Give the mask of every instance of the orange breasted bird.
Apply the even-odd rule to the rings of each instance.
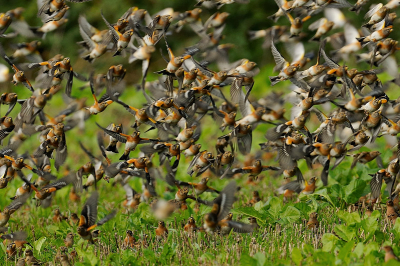
[[[234,174],[239,173],[250,173],[250,175],[255,177],[257,176],[263,171],[271,170],[276,171],[280,170],[280,168],[279,167],[269,166],[263,166],[261,162],[261,160],[256,160],[253,164],[252,166],[247,166],[242,168],[238,168],[232,169],[232,171]]]
[[[228,226],[234,228],[234,231],[241,233],[248,233],[253,231],[254,229],[252,225],[230,220],[225,219],[229,213],[235,200],[234,194],[237,189],[236,182],[232,180],[221,192],[219,196],[213,201],[212,206],[211,212],[204,215],[203,229],[208,233],[211,233],[216,231],[219,227],[226,227]]]
[[[155,139],[141,138],[140,135],[140,131],[134,131],[132,135],[128,135],[121,133],[117,133],[111,130],[102,127],[96,123],[98,127],[102,129],[105,133],[122,143],[125,143],[125,149],[124,153],[120,158],[120,160],[125,160],[129,159],[129,156],[130,152],[135,150],[138,144],[154,142],[155,140],[156,142],[159,140]]]
[[[19,83],[21,83],[32,92],[34,91],[34,90],[31,84],[27,78],[26,77],[23,71],[20,71],[15,64],[13,64],[9,58],[5,55],[4,54],[4,58],[7,63],[12,67],[15,73],[13,76],[12,84],[16,85]]]
[[[116,210],[112,211],[111,213],[107,215],[96,223],[97,217],[97,208],[99,195],[96,190],[88,199],[85,204],[81,212],[79,223],[77,230],[82,239],[87,240],[89,244],[94,244],[94,243],[91,231],[98,226],[102,225],[111,219],[116,215]]]
[[[165,227],[165,223],[163,221],[159,221],[158,224],[158,226],[155,231],[156,235],[156,239],[158,240],[162,240],[164,238],[168,236],[168,229]]]

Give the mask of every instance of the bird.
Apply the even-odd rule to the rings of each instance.
[[[12,82],[15,86],[16,85],[19,83],[21,83],[28,89],[32,92],[34,91],[34,90],[30,82],[26,77],[24,72],[20,70],[17,67],[14,63],[12,63],[11,59],[5,55],[4,54],[4,58],[7,63],[13,68],[15,74],[13,76]]]
[[[388,245],[386,246],[383,247],[383,248],[385,252],[385,261],[386,263],[390,261],[390,260],[394,260],[398,261],[399,259],[394,253],[392,247]]]
[[[136,245],[136,240],[134,236],[132,231],[131,230],[127,230],[126,232],[126,236],[123,243],[122,247],[126,249],[127,248],[134,248],[135,243]]]
[[[158,226],[155,231],[156,235],[156,239],[160,241],[161,240],[168,236],[168,230],[165,226],[165,225],[164,221],[159,221],[158,224]]]
[[[185,225],[184,227],[184,231],[189,234],[194,232],[197,228],[195,221],[193,217],[189,217],[188,221]]]
[[[211,212],[204,215],[203,229],[208,233],[211,233],[216,231],[218,227],[226,227],[233,228],[235,232],[245,233],[252,232],[253,228],[251,225],[231,220],[224,219],[229,213],[235,200],[234,195],[237,186],[235,181],[231,181],[221,192],[217,198],[213,201],[212,206]]]
[[[69,248],[73,246],[74,244],[74,234],[70,232],[70,234],[69,232],[64,240],[64,243],[67,248]]]
[[[314,212],[309,215],[309,220],[306,225],[308,229],[310,229],[314,231],[317,229],[318,229],[319,225],[319,221],[317,220],[318,214],[315,212]]]
[[[81,212],[79,223],[77,229],[78,233],[82,239],[88,241],[88,244],[94,244],[93,237],[91,231],[98,226],[100,226],[112,219],[116,214],[115,210],[110,213],[96,223],[97,217],[97,208],[99,196],[98,191],[94,191],[91,195],[87,200]]]

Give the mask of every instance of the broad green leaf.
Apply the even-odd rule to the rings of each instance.
[[[381,243],[381,242],[385,241],[385,236],[387,241],[390,237],[391,236],[387,236],[389,235],[383,233],[382,231],[378,230],[376,230],[374,236],[375,236],[375,240],[377,243]]]
[[[312,245],[308,244],[305,244],[303,247],[303,249],[304,253],[308,254],[312,254],[314,253],[314,249]]]
[[[321,239],[323,246],[322,251],[329,252],[333,251],[333,250],[336,246],[337,241],[338,243],[339,238],[334,235],[330,233],[325,233],[322,237],[322,241]]]
[[[362,254],[363,256],[364,248],[364,244],[361,242],[357,244],[352,253],[356,255],[359,258],[361,258]]]
[[[242,254],[241,257],[240,261],[240,265],[247,266],[258,266],[258,264],[257,260],[253,258],[248,254]]]
[[[269,205],[270,207],[268,211],[269,215],[275,220],[278,220],[280,212],[282,209],[282,201],[281,199],[276,197],[272,197],[269,202]]]
[[[328,194],[327,189],[325,188],[314,192],[312,195],[318,195],[326,199],[331,205],[335,207],[335,203],[332,200]]]
[[[367,184],[364,180],[358,179],[353,179],[348,185],[343,188],[344,196],[344,201],[349,204],[357,202],[362,195],[363,195],[364,189],[367,185]]]
[[[395,223],[391,231],[395,237],[395,241],[396,240],[398,241],[400,238],[400,219],[396,219]]]
[[[266,259],[265,254],[266,253],[259,252],[257,253],[252,257],[257,261],[257,265],[260,266],[264,266],[265,264]]]
[[[341,238],[346,241],[348,241],[352,240],[356,233],[356,231],[354,227],[350,226],[346,226],[342,224],[338,225],[336,225],[334,229],[335,233]]]
[[[358,212],[354,212],[350,213],[349,212],[340,210],[338,213],[338,217],[346,222],[347,225],[351,225],[356,223],[360,223],[361,221],[361,220],[360,216]]]
[[[317,212],[320,207],[319,203],[317,201],[314,197],[309,197],[309,198],[311,202],[309,202],[311,209],[309,213],[308,214],[312,213],[313,212]]]
[[[85,261],[86,261],[92,266],[93,266],[97,265],[99,261],[95,254],[93,250],[93,246],[89,246],[87,250],[83,250],[83,249],[77,247],[76,250],[79,256],[83,257]],[[86,263],[85,265],[87,265]]]
[[[303,261],[303,256],[300,249],[296,247],[294,247],[292,251],[291,257],[293,261],[296,265],[301,265],[302,259]]]
[[[340,198],[344,197],[341,194],[342,188],[341,190],[342,186],[339,184],[335,184],[333,185],[329,188],[330,194],[333,197]]]
[[[281,220],[284,224],[288,224],[293,223],[299,219],[300,217],[300,211],[294,207],[292,206],[288,206],[284,212],[279,216],[281,216]]]
[[[35,250],[37,250],[37,251],[40,255],[42,247],[45,241],[46,241],[46,237],[42,237],[40,238],[34,242],[33,247],[34,245]]]
[[[394,259],[389,260],[387,263],[383,264],[386,266],[399,266],[400,264],[400,262]]]
[[[380,249],[380,245],[378,243],[374,242],[371,242],[367,244],[364,247],[364,255],[366,256],[370,254],[371,252],[378,251]]]
[[[339,251],[338,258],[341,260],[346,262],[347,264],[349,257],[349,255],[353,248],[355,243],[353,239],[352,241],[347,242]]]
[[[368,254],[364,259],[364,265],[367,266],[373,266],[377,265],[377,258],[372,254]]]
[[[377,210],[374,210],[371,215],[370,217],[375,219],[379,219],[381,216],[381,212]]]
[[[252,217],[254,217],[260,221],[261,223],[265,224],[265,223],[267,216],[267,215],[261,212],[256,211],[253,207],[239,207],[241,208],[236,208],[231,211],[236,214],[240,214]]]
[[[254,208],[256,211],[260,212],[260,210],[264,207],[264,203],[261,201],[257,202],[255,205],[254,203]]]
[[[361,225],[365,232],[369,234],[374,234],[375,232],[378,228],[378,222],[375,218],[370,217],[365,219],[361,222]]]
[[[313,256],[318,262],[317,266],[318,265],[322,265],[326,266],[331,265],[335,265],[335,257],[333,254],[333,252],[329,252],[319,251],[319,250],[315,252]]]
[[[309,215],[310,212],[311,214],[311,208],[307,203],[303,202],[299,202],[294,205],[294,207],[300,211],[302,216],[307,219],[308,219]]]

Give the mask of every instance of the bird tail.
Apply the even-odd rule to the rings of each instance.
[[[121,51],[123,50],[118,49],[120,50],[118,50],[112,55],[114,56],[121,55]]]
[[[320,41],[320,37],[318,36],[314,36],[308,41],[312,41],[319,42]]]
[[[109,144],[111,145],[107,146],[105,150],[110,152],[117,153],[118,153],[118,148],[117,150],[116,144]]]
[[[118,159],[121,160],[128,160],[129,158],[129,153],[125,153]]]
[[[90,57],[90,54],[87,55],[83,57],[82,58],[90,63],[92,63],[94,59]]]
[[[271,82],[271,86],[273,86],[281,81],[279,76],[270,76],[269,78]]]
[[[38,31],[39,29],[39,27],[30,27],[30,29],[34,34],[36,36],[39,38],[40,38],[44,39],[46,34],[47,33],[45,33]]]

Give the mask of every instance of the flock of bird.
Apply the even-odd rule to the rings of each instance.
[[[324,186],[328,185],[329,172],[349,157],[353,157],[352,169],[358,163],[366,164],[375,159],[380,169],[370,180],[371,193],[362,199],[371,209],[380,199],[383,180],[389,197],[386,217],[393,222],[398,217],[400,187],[395,187],[400,168],[398,151],[390,162],[383,162],[378,151],[357,151],[365,145],[373,145],[378,138],[385,138],[389,144],[400,131],[400,99],[389,99],[388,88],[399,85],[395,54],[398,42],[390,38],[396,17],[395,11],[400,2],[395,0],[370,6],[364,17],[365,23],[358,29],[348,22],[340,9],[348,9],[358,15],[368,0],[359,0],[354,6],[345,0],[276,0],[278,11],[270,17],[276,24],[271,28],[249,32],[250,40],[264,38],[263,48],[271,50],[278,75],[269,77],[272,85],[289,80],[292,92],[285,94],[275,91],[257,100],[253,96],[254,77],[260,72],[257,64],[246,59],[230,63],[228,55],[233,45],[220,43],[229,13],[217,11],[202,23],[202,8],[219,8],[227,4],[247,4],[246,0],[200,0],[194,9],[180,13],[168,8],[150,16],[146,10],[132,7],[115,22],[107,20],[107,13],[99,14],[104,22],[103,30],[93,27],[82,14],[77,22],[82,40],[79,44],[81,57],[90,63],[109,53],[128,59],[129,63],[141,60],[142,76],[137,93],[143,94],[147,102],[142,106],[132,106],[122,100],[126,83],[124,79],[127,73],[123,65],[111,65],[106,74],[92,74],[88,77],[75,71],[69,57],[59,54],[45,61],[38,51],[40,40],[66,23],[70,7],[62,0],[38,0],[38,14],[44,25],[33,29],[23,18],[24,9],[20,7],[0,14],[0,38],[23,36],[37,40],[16,45],[13,53],[1,49],[2,59],[13,69],[12,84],[26,87],[33,95],[21,100],[16,92],[2,92],[0,103],[8,106],[7,113],[1,112],[0,139],[3,145],[0,155],[0,189],[6,188],[9,182],[22,182],[11,202],[0,214],[0,226],[5,234],[10,216],[34,195],[38,206],[49,207],[57,190],[71,187],[69,199],[78,202],[81,194],[94,187],[79,216],[73,213],[70,218],[81,238],[94,245],[99,232],[94,229],[116,216],[116,209],[97,222],[97,208],[99,197],[97,182],[118,179],[126,192],[123,208],[133,212],[141,202],[148,202],[159,223],[155,233],[157,239],[163,239],[168,233],[164,220],[176,211],[188,209],[187,199],[196,201],[195,212],[202,203],[212,207],[198,227],[192,216],[183,229],[189,233],[200,231],[225,235],[231,232],[251,233],[259,227],[255,218],[249,217],[249,223],[234,221],[231,211],[238,188],[235,181],[231,181],[220,191],[208,186],[209,176],[228,179],[249,174],[248,184],[252,184],[264,170],[276,175],[283,175],[285,183],[275,191],[289,201],[299,194],[314,194],[318,177],[304,178],[297,164],[303,159],[310,170],[322,167],[320,177]],[[133,125],[111,124],[107,126],[99,122],[97,140],[101,156],[96,156],[79,141],[80,146],[91,160],[80,166],[69,166],[70,170],[59,180],[55,174],[69,157],[68,146],[76,140],[67,140],[65,132],[85,125],[85,120],[92,115],[105,116],[110,105],[121,106],[133,116]],[[205,115],[211,115],[221,131],[215,145],[216,152],[204,150],[199,143]],[[201,39],[182,54],[176,55],[167,42],[183,28],[188,28]],[[2,235],[7,242],[7,253],[10,258],[16,257],[27,243],[27,233],[20,231]],[[86,106],[85,101],[72,96],[74,78],[89,82],[94,104]],[[161,53],[167,67],[156,72],[160,78],[150,82],[146,80],[151,58],[157,57],[158,48],[169,53],[167,58]],[[49,116],[47,107],[53,96],[63,91],[68,98],[68,106],[55,117]],[[261,123],[271,124],[265,135],[267,142],[261,143],[259,151],[252,151],[252,131]],[[75,252],[67,253],[74,244],[74,233],[66,235],[65,246],[57,255],[62,265],[71,265]],[[174,199],[167,201],[154,191],[159,178],[165,180],[169,186],[178,188]],[[186,174],[201,179],[198,183],[179,181],[176,176],[182,156],[191,160]],[[319,43],[319,51],[306,53],[303,28],[308,20],[314,20],[307,29],[315,32],[310,41]],[[40,135],[33,152],[21,154],[20,145],[36,134]],[[124,243],[125,248],[138,248],[148,240],[136,241],[132,231],[128,230]],[[31,250],[27,250],[16,265],[34,265],[38,263]],[[143,193],[133,190],[127,181],[132,178],[143,178]],[[365,70],[349,68],[344,64],[354,58],[369,67]],[[316,213],[311,213],[307,227],[314,230],[319,224]],[[263,163],[265,154],[271,154],[276,158],[274,167]],[[216,197],[212,202],[200,198],[204,192],[215,193]],[[377,75],[384,72],[393,77],[383,84]],[[53,220],[58,222],[65,219],[57,208]],[[260,194],[255,190],[250,205],[260,201]],[[119,161],[113,162],[107,157],[113,153],[121,155]],[[129,154],[137,148],[141,151],[138,158],[132,158]],[[286,54],[276,48],[277,43],[284,43]],[[34,83],[25,75],[28,71],[36,75]],[[145,138],[149,131],[157,132],[157,138]],[[15,107],[20,110],[15,117],[8,116]],[[279,26],[280,21],[288,19],[290,26]],[[247,156],[243,164],[238,159],[238,153]],[[284,106],[289,102],[292,106],[287,116]],[[319,122],[314,132],[309,130],[315,126],[307,121]],[[67,0],[75,4],[89,0]],[[334,49],[329,52],[325,49],[328,44]],[[385,247],[387,255],[392,252],[390,247]],[[110,140],[104,145],[104,135]],[[105,88],[106,93],[98,97]]]

